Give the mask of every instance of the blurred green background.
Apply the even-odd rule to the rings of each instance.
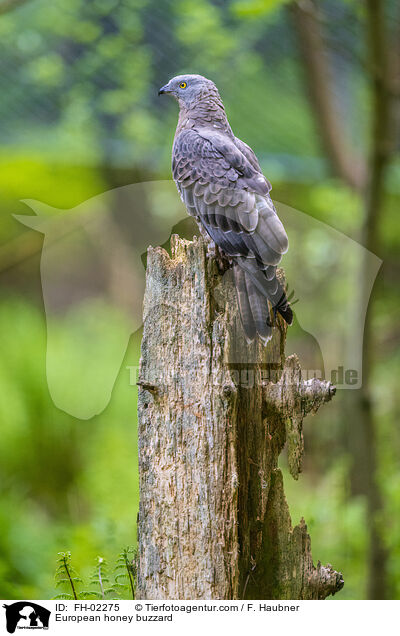
[[[157,98],[157,89],[178,73],[201,73],[213,79],[219,88],[234,132],[254,148],[272,185],[275,199],[310,214],[367,246],[384,261],[371,300],[366,334],[365,383],[360,391],[339,391],[334,401],[305,423],[306,456],[303,476],[295,483],[285,470],[285,486],[294,524],[304,515],[311,534],[313,557],[343,572],[345,584],[337,599],[400,598],[400,449],[398,371],[398,295],[400,230],[399,209],[398,76],[400,22],[397,3],[343,0],[295,3],[278,0],[52,0],[0,0],[0,295],[0,434],[0,597],[42,599],[55,596],[54,575],[58,551],[70,550],[75,568],[86,579],[99,554],[112,563],[125,545],[135,545],[138,492],[136,425],[136,390],[125,367],[139,364],[140,331],[131,337],[110,403],[103,413],[85,422],[55,408],[46,383],[46,327],[40,280],[41,235],[20,225],[11,215],[29,212],[20,199],[34,198],[57,208],[70,208],[106,190],[135,182],[170,178],[171,145],[177,118],[176,104]],[[290,334],[290,348],[300,352],[307,347],[300,329],[294,327]],[[319,319],[332,325],[332,316],[325,316],[322,291]]]

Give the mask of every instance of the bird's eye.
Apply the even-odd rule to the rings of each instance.
[[[182,89],[186,88],[187,84],[186,82],[181,82],[179,85],[180,88]]]

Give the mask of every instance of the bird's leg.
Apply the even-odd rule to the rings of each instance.
[[[218,269],[221,274],[225,273],[232,265],[232,259],[223,252],[218,246],[214,244],[214,256]]]
[[[209,246],[215,246],[215,244],[206,230],[198,217],[196,217],[196,220],[201,234],[207,244],[207,248],[209,248]]]
[[[221,274],[225,273],[232,265],[232,260],[220,249],[218,245],[217,246],[211,238],[207,245],[207,254],[209,258],[213,258],[215,261],[218,269]]]
[[[202,236],[205,240],[207,244],[207,256],[214,259],[217,265],[219,272],[223,273],[231,266],[232,262],[222,251],[215,243],[210,236],[200,221],[198,219],[198,224],[200,232]]]

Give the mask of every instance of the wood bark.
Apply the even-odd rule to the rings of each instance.
[[[149,248],[144,305],[144,326],[138,386],[140,499],[138,526],[139,543],[137,597],[143,599],[321,599],[338,591],[343,585],[342,575],[329,566],[313,565],[309,537],[304,519],[293,529],[284,491],[278,457],[287,440],[291,474],[296,478],[300,472],[303,449],[302,421],[305,415],[332,398],[334,390],[330,383],[317,380],[303,381],[297,356],[284,357],[286,325],[279,317],[271,340],[265,348],[259,341],[248,346],[244,338],[238,315],[236,297],[230,271],[220,274],[202,238],[189,242],[173,236],[171,240],[171,258],[163,248]]]

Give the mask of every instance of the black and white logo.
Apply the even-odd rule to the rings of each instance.
[[[30,601],[20,601],[10,604],[4,604],[3,606],[6,612],[6,627],[8,632],[12,634],[17,629],[48,629],[49,619],[51,612],[47,609],[37,604]]]

